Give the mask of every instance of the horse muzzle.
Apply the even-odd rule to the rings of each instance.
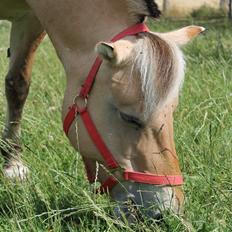
[[[124,182],[119,184],[113,188],[110,194],[112,198],[116,201],[118,205],[114,208],[114,216],[119,219],[124,220],[131,224],[135,223],[143,217],[148,218],[155,220],[161,220],[164,214],[168,212],[174,213],[176,214],[180,213],[181,206],[177,196],[173,187],[165,186],[161,186],[146,184],[128,182]]]

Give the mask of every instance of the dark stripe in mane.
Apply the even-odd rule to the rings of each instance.
[[[154,110],[157,110],[157,106],[165,102],[168,96],[175,87],[177,75],[175,74],[177,71],[178,62],[175,61],[175,49],[163,39],[157,35],[149,32],[139,34],[138,38],[140,38],[137,43],[135,47],[135,54],[133,57],[133,68],[131,74],[132,77],[139,77],[141,82],[141,88],[143,93],[144,101],[144,118],[147,119]]]
[[[155,0],[127,0],[128,8],[128,10],[134,21],[134,23],[143,22],[147,16],[150,17],[154,18],[158,18],[161,14],[161,12],[158,7],[157,2],[156,4]]]
[[[156,78],[155,83],[158,100],[166,98],[169,92],[173,82],[174,74],[173,76],[174,70],[174,57],[173,52],[171,48],[167,43],[167,42],[162,39],[158,36],[154,34],[150,33],[145,33],[147,34],[145,36],[149,39],[151,48],[152,49],[155,56],[156,64],[156,66],[154,72],[156,69]]]
[[[158,7],[157,3],[153,0],[143,0],[145,1],[151,17],[157,18],[160,17],[161,13],[161,12]]]

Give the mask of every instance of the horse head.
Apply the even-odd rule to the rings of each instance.
[[[115,210],[117,216],[125,214],[129,221],[133,220],[133,214],[130,208],[141,208],[145,210],[146,214],[154,218],[160,218],[163,211],[168,209],[176,213],[180,213],[184,199],[182,185],[182,178],[173,138],[173,113],[178,104],[178,97],[184,78],[185,63],[180,47],[202,32],[205,28],[194,26],[190,26],[168,33],[155,33],[148,31],[139,33],[134,36],[128,36],[114,42],[99,42],[96,46],[96,52],[103,59],[103,63],[92,88],[91,93],[86,104],[94,123],[88,121],[92,121],[82,110],[78,112],[82,115],[83,122],[80,121],[78,129],[79,147],[87,168],[90,180],[97,179],[103,184],[104,191],[108,191],[110,196],[120,204]],[[96,169],[96,160],[100,165]],[[86,127],[89,134],[86,134]]]

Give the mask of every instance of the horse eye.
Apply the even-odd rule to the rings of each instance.
[[[140,119],[137,118],[133,116],[126,114],[122,112],[120,112],[120,116],[122,120],[126,122],[134,125],[139,128],[142,128],[143,126],[143,124]]]

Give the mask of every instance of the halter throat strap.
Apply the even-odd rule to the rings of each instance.
[[[79,115],[81,118],[92,141],[101,155],[104,160],[105,164],[108,169],[113,171],[121,167],[119,165],[105,143],[104,142],[93,121],[87,107],[87,100],[92,88],[94,84],[94,81],[101,66],[102,60],[98,57],[97,57],[79,93],[76,97],[73,105],[70,106],[67,114],[64,120],[63,127],[65,134],[68,136],[69,131],[72,124],[77,116]],[[182,176],[178,175],[156,175],[148,173],[136,172],[132,170],[122,170],[122,176],[123,180],[147,184],[157,185],[174,186],[183,185],[183,180]],[[121,32],[112,38],[110,42],[114,42],[128,36],[136,35],[145,32],[149,32],[148,28],[145,24],[141,23],[132,26]],[[110,191],[119,181],[111,174],[101,186],[99,190],[102,193]],[[91,182],[95,181],[96,177],[92,175],[90,171],[88,166],[86,166],[87,173],[89,181]],[[80,102],[81,101],[84,103],[80,105],[76,102]]]

